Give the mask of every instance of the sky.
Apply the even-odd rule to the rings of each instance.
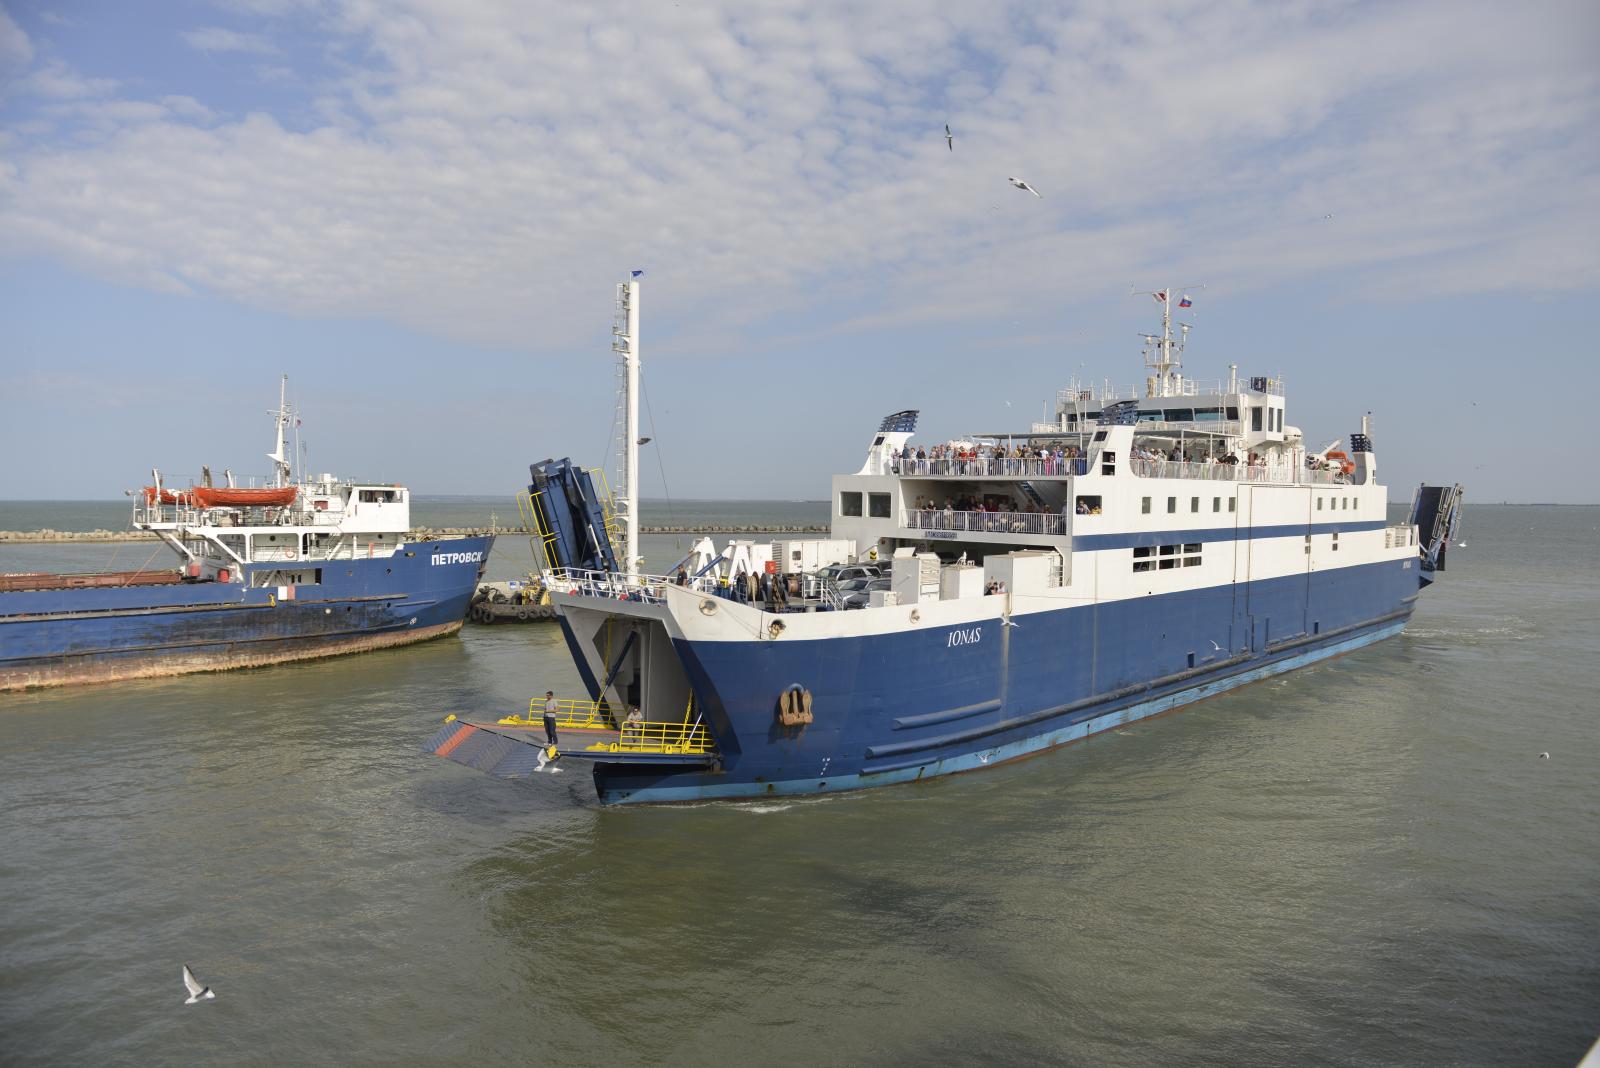
[[[1024,428],[1073,376],[1130,385],[1143,377],[1139,334],[1159,328],[1159,306],[1137,292],[1175,287],[1193,297],[1185,372],[1198,379],[1274,373],[1287,381],[1288,418],[1314,445],[1353,432],[1371,411],[1380,475],[1398,501],[1418,482],[1460,481],[1477,501],[1600,502],[1591,413],[1600,389],[1594,319],[1600,277],[1600,7],[1591,2],[1192,0],[1042,4],[805,0],[559,4],[522,0],[175,0],[159,4],[0,0],[0,449],[0,499],[107,499],[148,481],[152,466],[181,484],[209,466],[265,475],[280,374],[287,374],[312,470],[409,484],[418,494],[515,494],[540,458],[606,461],[616,397],[610,337],[616,283],[640,268],[646,423],[642,489],[647,497],[821,499],[833,473],[856,470],[883,414],[919,408],[921,440]]]

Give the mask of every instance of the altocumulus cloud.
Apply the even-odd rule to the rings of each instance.
[[[846,300],[863,327],[916,317],[983,314],[1165,269],[1196,269],[1245,287],[1313,274],[1373,291],[1397,283],[1434,292],[1593,287],[1600,277],[1581,222],[1598,211],[1593,5],[1263,3],[1041,6],[835,2],[537,5],[487,0],[225,4],[180,39],[207,52],[274,56],[275,84],[301,71],[310,106],[214,100],[203,83],[151,100],[90,70],[66,70],[0,11],[0,64],[17,124],[0,171],[0,250],[57,258],[104,277],[171,292],[203,290],[292,315],[379,316],[467,342],[557,348],[593,331],[594,295],[628,266],[650,264],[653,298],[699,309],[704,334],[740,335],[752,296],[798,309]],[[1018,173],[1047,196],[1018,198],[1003,179]],[[943,143],[946,120],[958,131],[954,154]]]

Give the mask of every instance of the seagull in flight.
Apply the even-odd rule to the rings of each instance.
[[[947,146],[952,153],[953,151],[953,135],[950,127],[948,123],[946,123],[944,128],[947,142]]]
[[[1038,192],[1025,181],[1015,177],[1009,177],[1008,180],[1012,185],[1020,190],[1026,191],[1031,193],[1037,198],[1042,198]]]
[[[1212,646],[1215,651],[1221,651],[1221,646],[1213,640],[1208,640]]]
[[[215,999],[215,994],[210,987],[201,983],[186,963],[182,968],[182,979],[190,996],[184,1004],[193,1004],[204,999]]]

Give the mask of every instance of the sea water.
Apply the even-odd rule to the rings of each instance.
[[[1469,506],[1463,540],[1402,637],[1048,755],[949,779],[813,800],[600,810],[583,767],[500,782],[419,752],[445,715],[523,712],[534,693],[580,694],[580,683],[555,625],[468,626],[460,636],[405,648],[265,669],[0,696],[0,1064],[629,1064],[1572,1065],[1600,1030],[1600,509]],[[113,546],[0,546],[0,570],[102,565]],[[508,577],[529,566],[526,537],[502,537],[490,570]],[[217,991],[217,1000],[186,1007],[178,970],[186,962]],[[691,540],[663,536],[645,546],[653,567],[669,565]],[[738,525],[711,504],[684,518]]]

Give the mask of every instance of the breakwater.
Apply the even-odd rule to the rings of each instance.
[[[63,531],[44,529],[32,531],[0,531],[0,544],[57,543],[104,543],[130,541],[155,541],[158,537],[154,532],[133,530],[113,530]],[[718,534],[783,534],[787,535],[826,534],[830,529],[825,525],[721,525],[707,526],[641,526],[641,534],[703,535]],[[525,528],[428,528],[413,532],[418,541],[447,536],[510,535],[528,535],[533,533]]]

